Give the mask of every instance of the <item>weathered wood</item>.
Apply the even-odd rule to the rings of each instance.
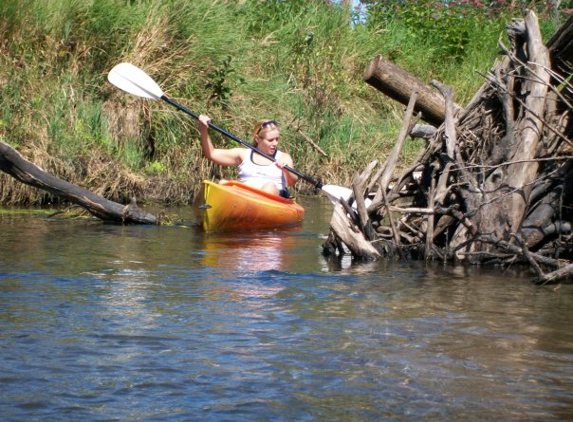
[[[573,31],[573,19],[555,36],[549,50],[542,42],[537,18],[533,12],[528,12],[524,20],[513,20],[507,26],[511,47],[500,44],[504,56],[485,77],[485,83],[464,110],[458,110],[453,100],[453,91],[437,82],[433,82],[442,95],[440,125],[410,166],[397,179],[394,175],[396,158],[393,153],[367,186],[379,188],[372,206],[367,209],[376,231],[380,253],[390,257],[395,253],[413,257],[501,265],[529,264],[535,271],[542,283],[555,281],[573,276],[573,209],[570,205],[573,200],[573,102],[572,67],[564,72],[564,58],[568,57]],[[418,85],[408,80],[408,76],[381,58],[371,64],[365,80],[402,102]],[[397,250],[386,247],[392,239]],[[395,183],[388,192],[390,179]],[[554,62],[558,54],[561,62]],[[414,178],[414,172],[422,175]]]
[[[405,141],[413,126],[411,123],[416,106],[418,97],[418,91],[413,90],[410,97],[400,132],[397,141],[392,150],[388,158],[382,174],[380,178],[380,190],[385,191],[387,190],[392,177],[398,164],[398,161]]]
[[[330,224],[331,228],[334,232],[350,250],[354,256],[369,259],[375,259],[380,257],[380,253],[373,247],[371,243],[367,241],[361,231],[357,229],[348,218],[347,213],[341,204],[336,204]]]
[[[87,190],[49,174],[24,158],[21,154],[9,145],[0,140],[0,169],[22,183],[45,190],[68,200],[84,208],[94,216],[105,221],[124,223],[151,224],[157,224],[157,217],[138,208],[134,201],[128,205],[119,204],[99,196]]]
[[[392,234],[394,241],[394,246],[393,250],[396,250],[399,254],[400,238],[400,234],[396,227],[393,217],[390,210],[390,206],[385,191],[381,189],[382,194],[382,198],[384,202],[384,207],[386,208],[386,212],[388,219],[390,223]]]
[[[506,185],[510,191],[509,197],[505,199],[510,203],[510,212],[507,229],[514,233],[518,231],[524,216],[532,183],[537,176],[538,162],[534,160],[538,149],[542,134],[543,124],[539,117],[544,115],[545,101],[548,90],[550,78],[548,70],[551,66],[548,52],[542,41],[541,34],[536,15],[532,10],[525,16],[525,22],[527,29],[527,53],[529,62],[525,73],[527,78],[523,86],[523,91],[528,93],[525,103],[526,107],[523,117],[519,123],[517,123],[514,131],[517,147],[513,149],[513,154],[510,161],[524,161],[521,163],[507,166],[507,171],[503,177],[502,184]]]
[[[561,268],[552,272],[541,275],[537,281],[538,284],[546,284],[555,282],[562,279],[568,278],[573,275],[573,264],[569,264]]]
[[[376,208],[382,199],[383,194],[385,195],[392,177],[394,173],[405,141],[412,128],[411,121],[418,97],[418,93],[414,90],[411,95],[399,135],[396,143],[393,148],[379,177],[379,188],[372,202],[371,207]]]
[[[447,156],[450,160],[454,160],[455,156],[455,147],[457,143],[456,131],[454,119],[454,114],[453,89],[449,86],[441,84],[438,80],[433,80],[432,83],[443,95],[445,102],[445,111],[444,115],[445,131],[444,135],[446,146],[446,150]]]
[[[522,224],[522,232],[525,239],[525,242],[528,247],[534,247],[540,243],[549,233],[550,227],[554,218],[559,211],[562,194],[561,189],[557,189],[544,196],[540,202],[529,214]]]
[[[426,238],[424,250],[424,256],[426,260],[431,259],[433,250],[432,245],[433,247],[435,232],[434,228],[435,226],[435,213],[433,212],[428,214],[426,222],[427,226],[426,233]],[[429,193],[429,208],[434,212],[434,201],[435,181],[436,180],[432,179],[430,188]]]
[[[372,186],[366,186],[366,182],[370,178],[373,171],[378,164],[378,160],[373,160],[362,173],[354,177],[352,185],[353,194],[351,199],[356,209],[358,222],[365,236],[369,240],[375,238],[375,234],[372,222],[367,211],[367,207],[371,201],[367,197]],[[351,209],[349,212],[354,213]]]
[[[363,80],[386,95],[406,106],[413,91],[418,91],[418,96],[415,111],[422,113],[422,119],[436,126],[440,126],[445,119],[445,105],[444,98],[434,89],[427,85],[422,81],[379,54],[367,67],[363,76]],[[462,108],[455,104],[454,111],[456,112]]]
[[[358,222],[360,227],[366,238],[370,240],[374,238],[374,230],[368,214],[366,210],[364,191],[365,185],[367,178],[362,175],[359,175],[354,178],[352,185],[355,201],[356,199],[356,207]],[[373,162],[366,171],[369,176],[373,167],[378,163]]]

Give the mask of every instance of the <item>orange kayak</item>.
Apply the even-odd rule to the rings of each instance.
[[[199,208],[202,215],[202,226],[205,231],[251,230],[288,227],[301,223],[304,217],[304,208],[293,200],[270,194],[236,181],[231,181],[220,184],[209,181],[203,181],[203,203]]]

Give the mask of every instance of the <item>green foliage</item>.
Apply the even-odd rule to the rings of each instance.
[[[230,77],[237,72],[235,70],[231,65],[232,56],[228,56],[222,63],[221,66],[211,71],[207,76],[209,81],[205,87],[209,95],[209,99],[208,104],[217,105],[221,106],[224,110],[228,110],[231,95],[233,89],[231,85]],[[240,85],[245,83],[243,76],[237,76],[237,80]]]
[[[124,164],[129,168],[135,171],[139,170],[143,163],[143,152],[140,147],[139,142],[129,140],[124,142],[121,147],[117,153]]]
[[[147,164],[146,169],[147,174],[154,175],[160,175],[166,172],[167,170],[166,166],[162,163],[157,161],[154,161]]]
[[[466,57],[469,44],[473,42],[478,42],[486,27],[492,23],[491,17],[488,9],[475,7],[467,2],[406,1],[392,4],[381,2],[371,6],[371,17],[368,23],[373,27],[391,28],[398,25],[405,32],[408,39],[408,43],[422,46],[427,51],[426,55],[430,55],[432,60],[436,60],[441,62],[451,60],[459,63]],[[501,22],[497,20],[494,24],[498,27]]]
[[[464,104],[483,83],[483,77],[498,54],[497,41],[510,17],[516,17],[511,11],[480,7],[465,1],[422,1],[404,0],[370,1],[368,20],[364,21],[334,2],[322,0],[242,0],[238,1],[186,0],[2,0],[0,10],[0,137],[14,146],[44,152],[51,162],[72,163],[77,180],[69,180],[93,189],[90,183],[102,183],[82,163],[98,161],[109,164],[110,155],[124,171],[113,175],[119,179],[130,172],[130,180],[109,186],[129,186],[148,175],[161,180],[159,196],[178,192],[186,196],[201,180],[221,171],[202,159],[195,120],[163,103],[139,100],[110,86],[105,77],[113,65],[129,60],[149,73],[168,95],[197,112],[210,114],[216,124],[248,141],[254,124],[261,118],[272,118],[282,123],[281,148],[292,154],[298,170],[334,183],[345,184],[372,159],[384,160],[393,145],[401,124],[403,109],[362,81],[363,70],[376,54],[383,54],[426,82],[435,78],[454,87],[457,102]],[[548,37],[557,27],[553,13],[541,13],[543,33]],[[408,141],[404,150],[404,163],[416,153],[420,143]],[[216,145],[236,146],[233,142],[213,134]],[[309,137],[325,153],[326,157],[307,141]]]

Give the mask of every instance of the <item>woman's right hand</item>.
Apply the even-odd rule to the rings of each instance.
[[[202,129],[207,129],[209,128],[209,124],[211,121],[210,117],[202,114],[198,118],[199,124],[199,128]]]

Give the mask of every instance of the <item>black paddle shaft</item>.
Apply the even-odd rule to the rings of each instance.
[[[273,162],[276,162],[276,158],[264,153],[254,146],[210,122],[209,123],[209,127],[227,137],[252,150]],[[161,99],[173,106],[198,120],[200,116],[182,105],[162,94]],[[322,189],[323,184],[304,174],[286,165],[284,168],[294,174],[312,184],[316,189]]]

